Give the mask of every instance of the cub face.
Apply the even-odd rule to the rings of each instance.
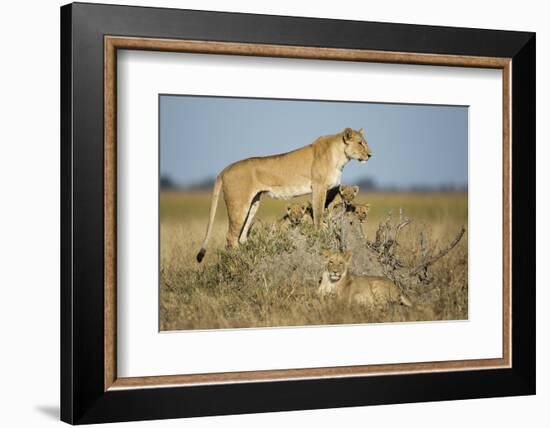
[[[357,204],[356,206],[355,204],[354,214],[356,219],[361,223],[365,222],[367,218],[369,210],[370,210],[370,205],[368,204]]]
[[[361,162],[365,162],[372,156],[372,152],[369,147],[364,136],[362,128],[356,131],[350,128],[346,128],[343,132],[343,141],[345,145],[345,153],[348,158],[357,160]]]
[[[300,224],[306,215],[307,215],[310,208],[310,204],[306,203],[303,204],[295,203],[288,206],[286,215],[291,225],[296,225]]]
[[[338,281],[347,274],[348,267],[351,260],[352,255],[351,251],[347,251],[343,253],[335,252],[329,251],[331,250],[326,250],[323,254],[325,258],[326,262],[325,267],[325,272],[327,272],[329,281],[333,283]]]
[[[346,205],[348,205],[353,201],[357,194],[359,189],[358,186],[345,185],[341,185],[339,188],[339,193],[343,201]]]

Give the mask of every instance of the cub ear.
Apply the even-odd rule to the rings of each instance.
[[[322,254],[322,255],[325,259],[329,259],[332,254],[332,252],[330,250],[326,249],[324,250],[323,250],[321,254]]]
[[[289,214],[291,211],[291,207],[289,204],[286,209],[287,214]]]
[[[350,140],[353,136],[353,130],[350,128],[346,128],[343,133],[344,139],[345,141]]]
[[[353,186],[354,195],[355,194],[357,194],[359,190],[359,187],[357,185]]]
[[[308,204],[306,203],[302,204],[301,207],[302,213],[306,213],[306,212],[308,208]]]
[[[346,263],[349,263],[352,257],[352,252],[348,250],[343,253],[344,261],[345,259]]]

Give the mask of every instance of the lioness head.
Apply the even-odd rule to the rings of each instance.
[[[303,204],[295,203],[287,206],[287,215],[289,220],[292,225],[296,225],[300,224],[302,220],[308,209],[308,204],[306,203]]]
[[[368,213],[370,209],[370,205],[368,204],[356,204],[354,210],[354,214],[356,219],[361,223],[362,223],[367,220]]]
[[[323,254],[326,260],[325,271],[328,272],[328,277],[331,282],[338,282],[342,277],[346,275],[349,264],[351,260],[352,255],[351,251],[347,251],[342,253],[327,250],[323,252]]]
[[[362,128],[356,131],[350,128],[346,128],[342,133],[343,141],[345,145],[345,153],[348,158],[357,160],[361,162],[365,162],[372,156],[372,152],[366,142]]]
[[[358,186],[344,185],[340,185],[339,189],[339,193],[342,198],[342,199],[346,204],[350,204],[354,199],[357,194],[359,189]]]

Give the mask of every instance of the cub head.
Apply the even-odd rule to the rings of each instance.
[[[302,220],[308,209],[308,204],[303,204],[295,203],[287,206],[287,216],[289,220],[292,225],[296,225],[300,224]]]
[[[349,205],[353,200],[357,194],[359,189],[358,186],[342,185],[340,185],[339,190],[339,194],[341,195],[342,199],[345,203]]]
[[[327,272],[330,282],[337,282],[343,277],[347,274],[348,267],[351,260],[352,255],[351,251],[347,251],[342,253],[338,252],[333,252],[329,250],[322,252],[326,262],[325,267],[325,272]]]
[[[356,206],[355,204],[354,214],[357,220],[361,223],[362,223],[367,220],[368,213],[370,209],[370,205],[368,204],[357,204]]]
[[[365,162],[372,156],[372,152],[369,147],[364,137],[362,128],[356,131],[350,128],[346,128],[342,133],[342,138],[345,145],[345,153],[348,158],[357,160],[361,162]]]

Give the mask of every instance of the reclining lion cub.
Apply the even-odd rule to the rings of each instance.
[[[196,259],[201,262],[205,254],[215,216],[219,194],[223,190],[228,215],[229,225],[227,236],[227,245],[232,246],[245,242],[251,223],[260,203],[260,197],[264,194],[277,199],[286,199],[312,193],[313,217],[315,227],[320,227],[326,200],[327,191],[339,185],[343,168],[351,159],[366,162],[372,155],[361,129],[357,131],[347,128],[341,133],[320,137],[311,144],[290,152],[271,156],[250,158],[231,164],[222,171],[216,179],[213,191],[209,220],[205,238]]]
[[[408,297],[400,290],[398,286],[385,277],[375,276],[361,276],[350,274],[348,268],[351,259],[352,253],[348,251],[341,254],[328,251],[324,253],[327,261],[325,270],[323,273],[318,290],[319,295],[329,295],[333,294],[349,303],[358,303],[370,307],[384,306],[390,303],[398,303],[411,307],[412,303]]]

